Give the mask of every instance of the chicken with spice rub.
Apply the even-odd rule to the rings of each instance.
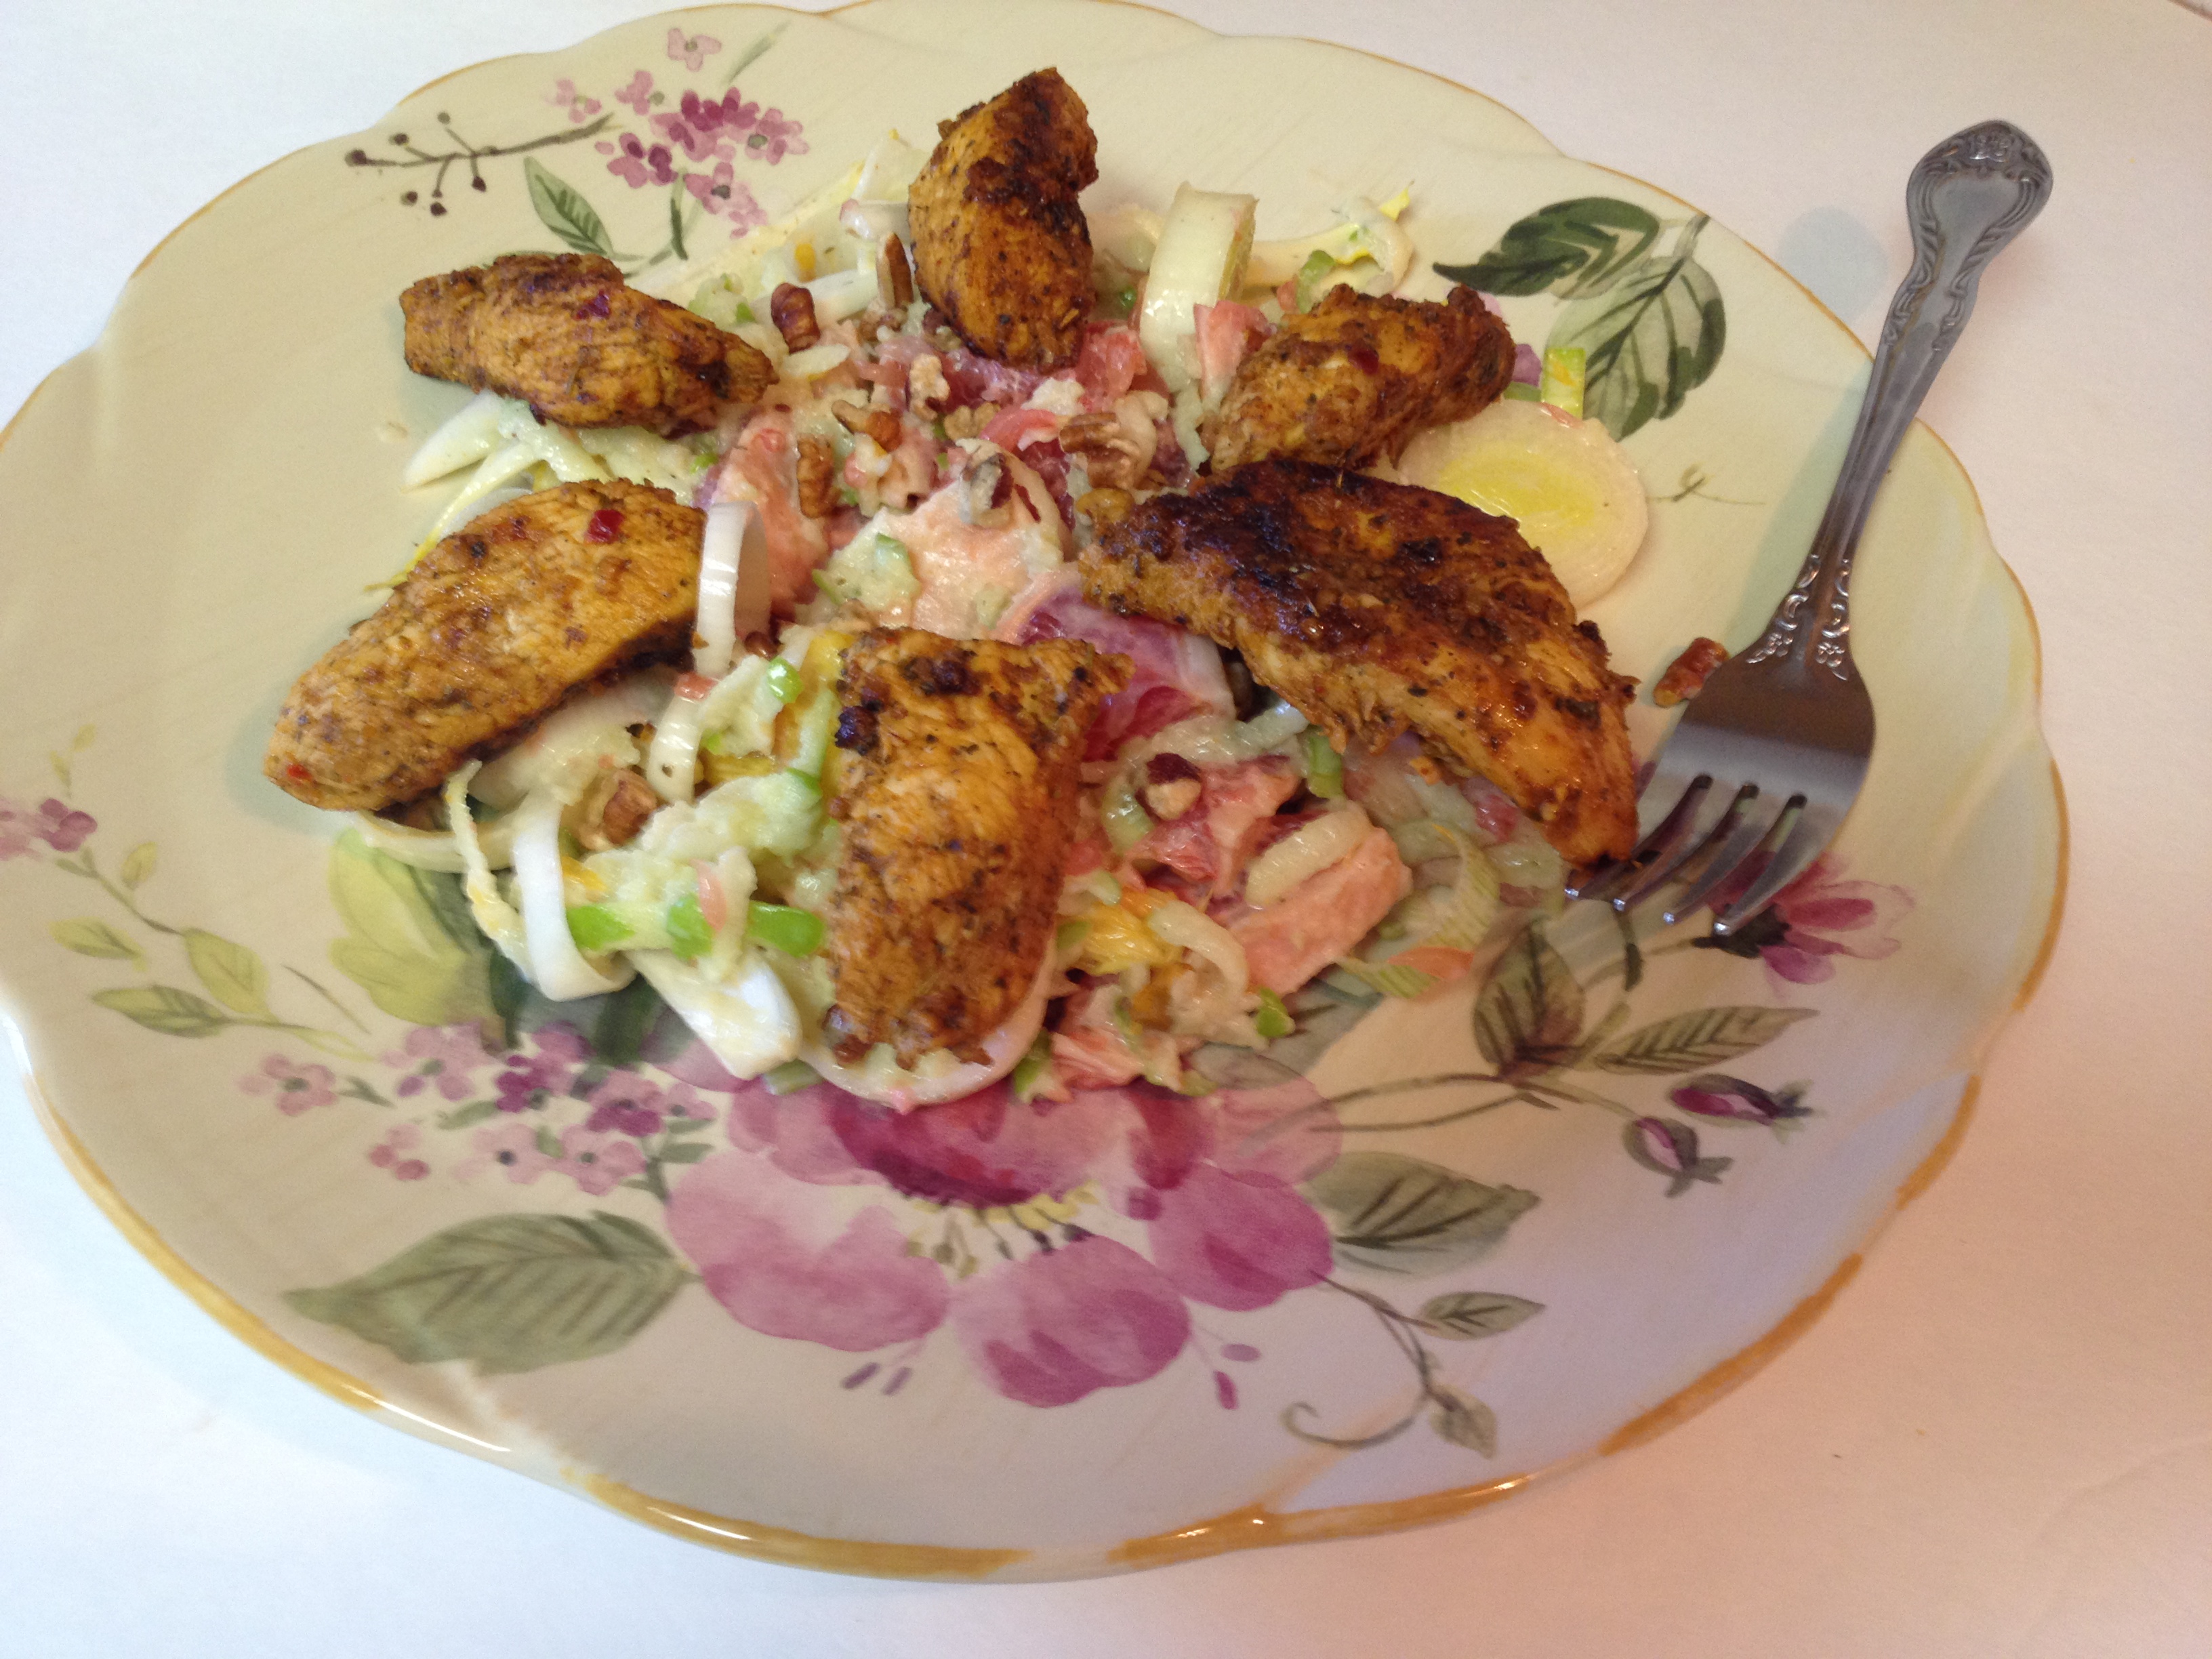
[[[722,402],[755,403],[775,377],[763,353],[690,311],[630,289],[612,262],[595,255],[525,253],[501,256],[489,265],[423,278],[401,295],[406,362],[416,373],[526,402],[540,418],[578,428],[640,426],[665,436],[714,427]]]
[[[1631,851],[1637,827],[1633,764],[1622,714],[1634,684],[1610,672],[1595,624],[1579,623],[1556,576],[1511,524],[1438,493],[1290,460],[1250,463],[1188,494],[1158,495],[1106,526],[1079,561],[1086,590],[1096,604],[1187,627],[1242,653],[1255,678],[1286,698],[1344,750],[1356,743],[1377,750],[1408,731],[1452,771],[1491,779],[1537,821],[1560,854],[1578,864]]]

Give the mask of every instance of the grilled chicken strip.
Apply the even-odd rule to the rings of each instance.
[[[1305,464],[1271,459],[1245,465],[1188,495],[1160,495],[1107,526],[1080,559],[1085,587],[1093,601],[1117,611],[1173,622],[1240,651],[1256,681],[1282,695],[1344,749],[1357,742],[1376,750],[1410,731],[1450,769],[1492,780],[1540,824],[1553,847],[1577,865],[1632,850],[1637,826],[1632,761],[1622,714],[1634,683],[1611,672],[1595,624],[1577,622],[1563,587],[1512,523],[1437,493]]]
[[[1009,365],[1049,371],[1074,361],[1092,302],[1091,241],[1077,194],[1097,178],[1095,141],[1082,100],[1053,69],[1028,75],[994,98],[940,125],[940,141],[909,192],[914,274],[921,291],[975,351]]]
[[[409,800],[435,787],[470,757],[503,746],[584,683],[688,648],[697,605],[696,583],[704,515],[661,490],[619,481],[569,483],[520,498],[473,521],[433,548],[386,601],[300,678],[282,708],[264,762],[264,773],[287,792],[319,808],[372,810]]]
[[[717,421],[719,400],[754,403],[775,377],[765,356],[684,308],[629,289],[616,264],[596,255],[526,253],[501,256],[490,264],[418,280],[402,295],[405,362],[417,373],[526,401],[541,417],[579,428],[641,425],[665,436],[710,427]]]
[[[1239,365],[1219,408],[1200,429],[1216,473],[1255,459],[1279,458],[1355,469],[1397,456],[1417,429],[1469,417],[1500,397],[1510,382],[1516,350],[1509,332],[1468,288],[1455,289],[1448,304],[1364,295],[1340,285],[1329,290],[1311,313],[1286,314],[1279,329]]]
[[[981,1041],[1018,1009],[1034,985],[1054,932],[1087,731],[1105,697],[1127,685],[1128,662],[1079,641],[1056,639],[1024,646],[951,640],[915,629],[875,629],[848,648],[841,678],[840,778],[829,811],[843,823],[841,861],[827,930],[837,1000],[824,1017],[824,1033],[842,1059],[856,1061],[878,1042],[891,1043],[902,1066],[940,1048],[966,1060],[982,1057]]]

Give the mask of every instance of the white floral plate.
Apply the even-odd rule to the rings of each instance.
[[[641,267],[712,246],[835,175],[890,126],[911,135],[1047,62],[1089,101],[1104,173],[1091,199],[1164,202],[1182,179],[1259,194],[1263,235],[1317,229],[1341,196],[1412,186],[1420,264],[1473,264],[1524,341],[1572,333],[1655,501],[1650,544],[1596,613],[1622,670],[1650,679],[1696,634],[1744,643],[1794,570],[1840,454],[1866,360],[1851,337],[1758,253],[1660,191],[1558,155],[1517,118],[1468,91],[1356,52],[1295,40],[1228,40],[1134,7],[882,3],[823,19],[731,7],[623,27],[562,53],[481,64],[417,94],[377,131],[289,156],[227,194],[170,237],[127,289],[99,346],[52,375],[5,436],[0,483],[14,533],[0,748],[0,974],[58,1147],[131,1237],[240,1335],[349,1403],[707,1543],[850,1571],[1018,1578],[1085,1574],[1447,1516],[1664,1427],[1755,1368],[1848,1279],[1862,1243],[1935,1167],[1963,1122],[1972,1072],[2048,945],[2063,873],[2063,817],[2036,719],[2033,626],[1954,459],[1923,429],[1908,440],[1867,533],[1854,598],[1882,740],[1836,854],[1733,950],[1686,927],[1632,937],[1587,905],[1530,927],[1494,964],[1429,962],[1445,983],[1415,1002],[1321,986],[1267,1055],[1211,1058],[1218,1091],[1191,1100],[1137,1086],[1033,1111],[997,1096],[897,1121],[823,1088],[781,1098],[731,1081],[649,1000],[547,1006],[502,975],[445,879],[391,866],[264,784],[257,763],[283,690],[355,617],[435,510],[398,483],[410,445],[463,395],[404,371],[395,295],[412,278],[517,248],[595,247]]]

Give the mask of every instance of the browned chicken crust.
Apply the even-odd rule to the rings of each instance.
[[[1085,105],[1054,69],[1025,76],[996,97],[940,125],[940,141],[909,192],[914,276],[922,293],[978,353],[1011,365],[1037,369],[1060,368],[1076,358],[1092,301],[1091,245],[1077,194],[1097,179],[1096,147]]]
[[[714,425],[721,400],[754,403],[775,379],[774,368],[762,352],[684,308],[629,289],[616,264],[596,255],[525,253],[502,256],[490,264],[418,280],[402,295],[405,362],[417,373],[526,401],[541,417],[579,428],[640,425],[667,436]]]
[[[1513,524],[1438,493],[1291,461],[1252,463],[1189,494],[1156,496],[1105,529],[1079,562],[1087,593],[1114,611],[1176,623],[1240,651],[1256,681],[1282,695],[1344,749],[1357,742],[1376,750],[1409,731],[1451,769],[1493,781],[1537,822],[1561,854],[1577,864],[1632,851],[1637,826],[1632,761],[1622,714],[1634,683],[1611,672],[1595,624],[1577,622],[1563,587]]]
[[[1509,332],[1468,289],[1456,289],[1446,304],[1364,295],[1340,285],[1329,290],[1311,313],[1287,314],[1277,331],[1241,362],[1218,410],[1200,428],[1216,473],[1258,459],[1278,458],[1359,469],[1384,458],[1395,460],[1418,428],[1470,417],[1503,395],[1511,379],[1516,349]]]
[[[842,1058],[855,1061],[877,1042],[890,1042],[903,1066],[940,1048],[964,1059],[982,1058],[981,1041],[1013,1013],[1030,991],[1054,929],[1063,866],[1074,824],[1085,737],[1104,697],[1127,685],[1128,663],[1080,641],[1057,639],[1024,646],[949,640],[921,630],[875,629],[848,650],[841,679],[841,776],[830,811],[843,825],[837,885],[827,921],[836,1000],[824,1017],[824,1031]]]
[[[569,483],[520,498],[473,521],[430,550],[382,605],[300,678],[282,708],[264,762],[265,775],[291,794],[319,808],[372,810],[409,800],[434,787],[470,757],[502,746],[580,685],[643,661],[681,653],[690,643],[704,515],[660,490],[620,481]]]

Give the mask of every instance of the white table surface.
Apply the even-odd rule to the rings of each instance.
[[[1898,1222],[1826,1317],[1747,1387],[1655,1443],[1446,1526],[1362,1540],[1239,1554],[1136,1577],[1054,1586],[952,1588],[832,1578],[711,1553],[352,1414],[234,1341],[141,1260],[81,1194],[38,1131],[12,1074],[0,1083],[0,1652],[33,1656],[825,1654],[1820,1656],[2212,1654],[2212,21],[2168,0],[1176,0],[1175,9],[1222,32],[1307,33],[1413,62],[1499,98],[1571,155],[1624,168],[1688,198],[1771,253],[1868,339],[1905,263],[1901,181],[1924,148],[1970,121],[2002,114],[2029,130],[2056,165],[2052,205],[1985,279],[1973,328],[1923,412],[1966,464],[2043,629],[2045,725],[2068,787],[2073,847],[2065,926],[2039,996],[2002,1041],[1955,1164]],[[487,56],[560,46],[657,7],[649,0],[0,1],[0,416],[94,337],[130,270],[169,228],[237,179],[297,147],[366,126],[422,82]],[[34,557],[0,526],[0,568]]]

